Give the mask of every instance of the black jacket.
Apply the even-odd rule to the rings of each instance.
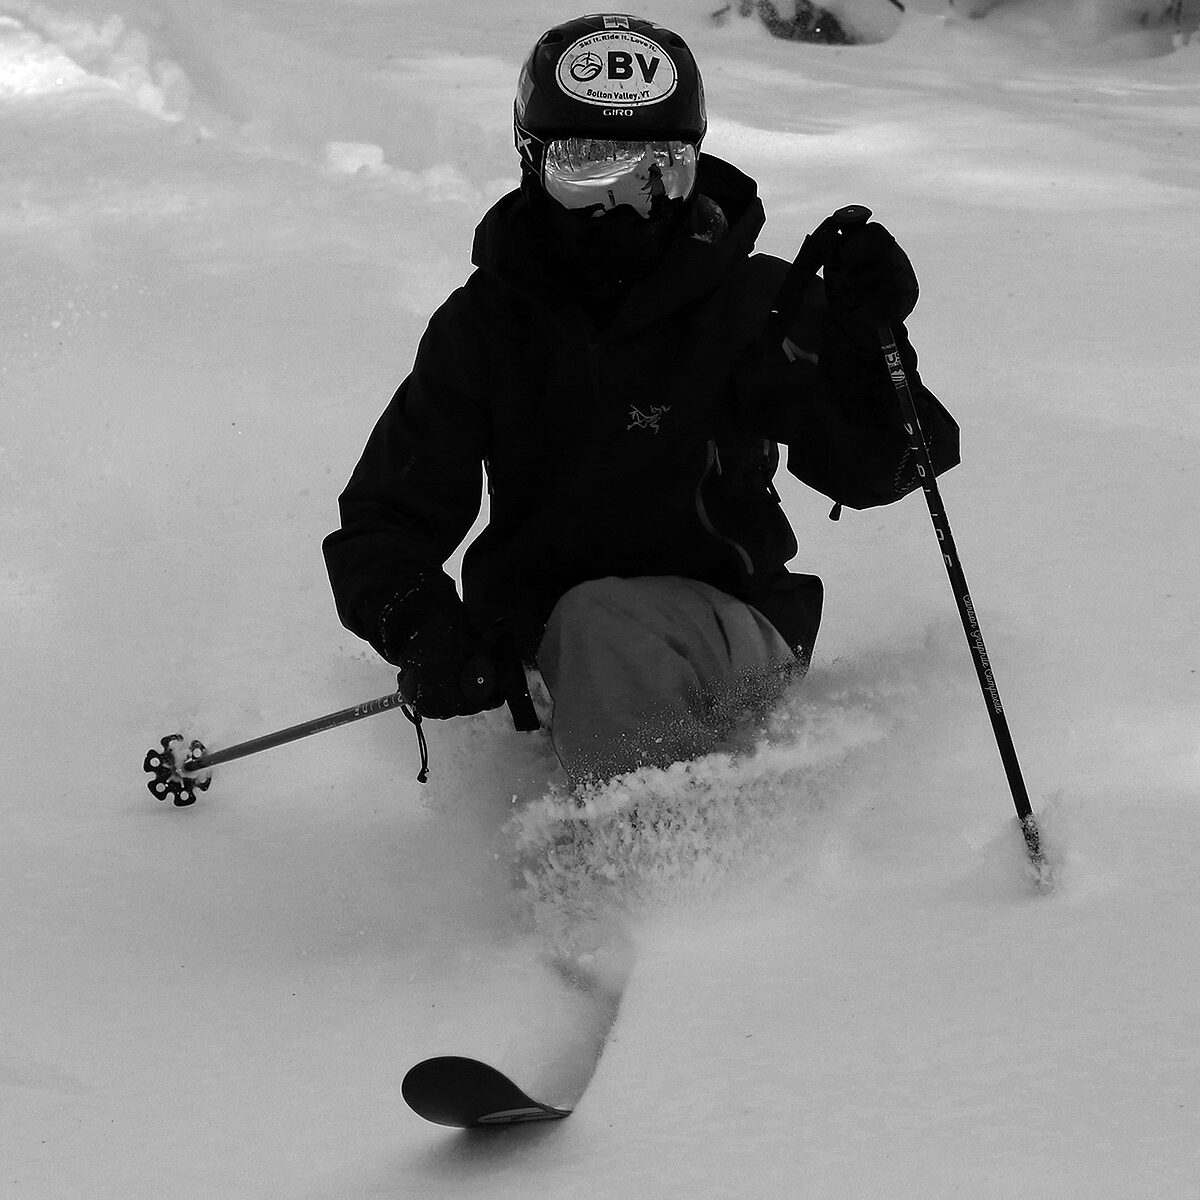
[[[478,226],[473,253],[476,272],[433,314],[412,370],[379,421],[340,500],[341,528],[325,539],[324,550],[340,617],[347,627],[381,649],[380,615],[418,572],[440,569],[470,530],[481,503],[481,465],[486,467],[490,523],[464,555],[463,600],[482,627],[503,621],[528,649],[534,645],[554,603],[572,585],[604,576],[680,575],[706,581],[759,607],[801,653],[811,652],[820,616],[821,581],[785,571],[798,545],[771,483],[781,442],[789,446],[788,470],[835,500],[860,508],[894,500],[916,486],[893,386],[876,345],[838,330],[820,311],[819,280],[811,291],[801,341],[820,354],[820,364],[786,358],[770,311],[789,264],[751,251],[765,218],[753,181],[721,160],[702,155],[698,190],[712,201],[696,207],[711,232],[675,240],[656,269],[610,294],[582,293],[571,264],[548,239],[534,201],[521,189],[501,199]],[[914,355],[901,326],[897,334],[938,470],[957,463],[957,426],[918,381]]]

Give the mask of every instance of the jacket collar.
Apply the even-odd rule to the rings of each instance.
[[[735,263],[749,255],[766,219],[754,180],[721,159],[701,154],[696,193],[719,206],[728,228],[712,220],[711,204],[694,203],[686,225],[649,269],[628,279],[590,287],[570,249],[553,233],[536,197],[519,188],[503,197],[484,217],[476,231],[472,259],[478,269],[553,311],[582,310],[611,335],[627,334],[648,327],[714,289]],[[714,228],[721,234],[713,241]]]

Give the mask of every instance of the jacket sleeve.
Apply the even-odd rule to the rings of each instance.
[[[382,620],[391,604],[424,574],[437,573],[468,533],[481,506],[482,464],[487,455],[491,428],[484,403],[486,370],[481,340],[475,337],[466,289],[460,289],[435,313],[419,346],[413,368],[380,418],[339,501],[341,527],[324,539],[323,550],[339,616],[346,627],[383,651]]]
[[[788,472],[840,504],[861,509],[893,502],[919,486],[920,479],[901,416],[896,391],[873,330],[838,328],[824,309],[822,284],[815,280],[796,324],[785,332],[773,321],[738,375],[739,408],[743,420],[760,435],[788,446]],[[958,425],[920,380],[916,357],[903,324],[893,329],[936,474],[949,469],[959,462]]]

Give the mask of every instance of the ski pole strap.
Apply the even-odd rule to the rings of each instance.
[[[421,763],[419,772],[416,777],[417,782],[424,784],[428,781],[429,773],[429,760],[428,745],[423,726],[423,720],[419,711],[409,703],[405,702],[400,705],[401,711],[414,727],[416,734]]]
[[[509,653],[497,654],[480,654],[471,659],[463,669],[460,686],[464,696],[482,709],[501,697],[507,703],[514,727],[518,732],[532,732],[540,729],[540,721],[530,695],[524,669],[519,658]],[[398,674],[395,701],[415,729],[421,762],[416,780],[424,785],[429,779],[429,753],[417,696],[417,676],[411,669]]]

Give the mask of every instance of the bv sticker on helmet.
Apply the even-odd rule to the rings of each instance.
[[[631,107],[653,105],[664,100],[674,92],[678,82],[676,65],[660,46],[649,39],[628,31],[607,30],[588,35],[578,40],[565,51],[558,62],[556,77],[560,89],[569,96],[588,104]]]

